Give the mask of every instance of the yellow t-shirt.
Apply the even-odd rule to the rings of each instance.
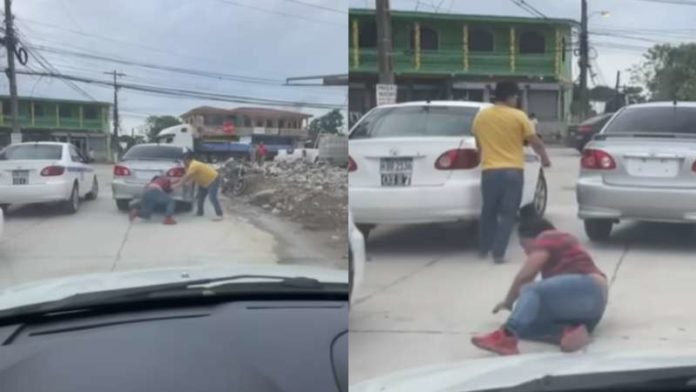
[[[215,169],[208,165],[204,163],[194,160],[192,160],[187,169],[187,174],[191,175],[191,178],[198,186],[206,188],[218,177],[218,173]]]
[[[535,134],[534,127],[525,113],[517,109],[502,105],[496,105],[482,110],[476,115],[471,130],[476,137],[481,153],[482,169],[524,169],[524,141]]]

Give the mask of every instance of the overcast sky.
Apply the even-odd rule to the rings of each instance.
[[[592,64],[596,83],[614,85],[617,71],[624,71],[640,61],[645,49],[658,42],[665,43],[696,42],[696,1],[692,1],[693,5],[676,5],[652,0],[589,0],[589,31],[596,34],[590,36]],[[431,12],[443,12],[467,14],[480,14],[522,16],[533,16],[517,6],[510,0],[391,0],[391,8],[399,10],[417,10]],[[567,18],[580,21],[580,0],[524,0],[547,16],[553,18]],[[349,5],[354,8],[374,8],[374,0],[350,0]],[[602,17],[600,11],[609,11],[609,17]],[[628,82],[628,73],[623,73],[622,78],[624,82]],[[573,75],[578,76],[577,67]]]
[[[125,83],[133,83],[296,102],[317,102],[341,107],[347,104],[345,87],[289,87],[280,85],[288,77],[347,73],[348,34],[347,0],[160,0],[14,0],[13,5],[17,28],[25,44],[34,46],[50,65],[64,74],[103,80],[111,80],[104,72],[115,70],[126,74],[121,80]],[[121,89],[119,95],[123,118],[122,129],[127,130],[142,124],[146,115],[181,114],[196,106],[238,107],[242,104],[185,98],[165,98]],[[30,76],[19,76],[19,95],[74,99],[87,99],[84,95],[60,80]],[[56,50],[93,54],[133,62],[147,63],[263,79],[252,83],[218,79],[149,69],[55,52]],[[113,89],[77,83],[88,94],[98,101],[113,101]],[[280,107],[318,115],[325,113],[327,109],[312,109],[305,107]],[[28,66],[32,70],[45,72],[37,59],[30,57]],[[0,83],[3,93],[9,93],[7,79],[2,77]]]

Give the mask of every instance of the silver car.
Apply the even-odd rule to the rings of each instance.
[[[119,162],[114,166],[112,187],[114,199],[119,210],[127,211],[130,207],[132,201],[141,197],[145,186],[155,175],[163,175],[174,179],[183,177],[185,170],[182,159],[187,149],[170,145],[148,144],[141,144],[131,147]],[[190,209],[193,202],[194,188],[189,185],[174,191],[173,198],[186,209]]]
[[[578,216],[584,221],[585,231],[589,238],[596,241],[606,240],[610,236],[613,225],[621,220],[655,221],[660,222],[696,222],[696,102],[657,102],[628,106],[618,111],[582,152],[580,175],[577,184]]]

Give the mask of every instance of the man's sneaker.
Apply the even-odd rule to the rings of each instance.
[[[588,344],[590,340],[589,333],[585,325],[580,325],[578,326],[566,327],[563,332],[560,343],[561,351],[566,352],[574,352],[579,350],[583,348]]]
[[[129,212],[129,220],[132,222],[136,219],[138,212],[136,209],[131,209]]]
[[[502,355],[511,355],[520,354],[517,345],[517,338],[509,335],[508,336],[502,328],[491,333],[485,335],[472,337],[471,341],[476,347]]]
[[[178,223],[171,217],[165,217],[163,224],[168,225],[174,225]]]

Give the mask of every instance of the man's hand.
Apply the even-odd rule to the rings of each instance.
[[[541,163],[544,168],[550,168],[551,166],[551,162],[549,158],[547,157],[542,157],[541,159]]]
[[[493,310],[493,314],[495,314],[502,310],[507,310],[511,311],[512,309],[512,304],[510,304],[505,301],[502,301],[496,305]]]

